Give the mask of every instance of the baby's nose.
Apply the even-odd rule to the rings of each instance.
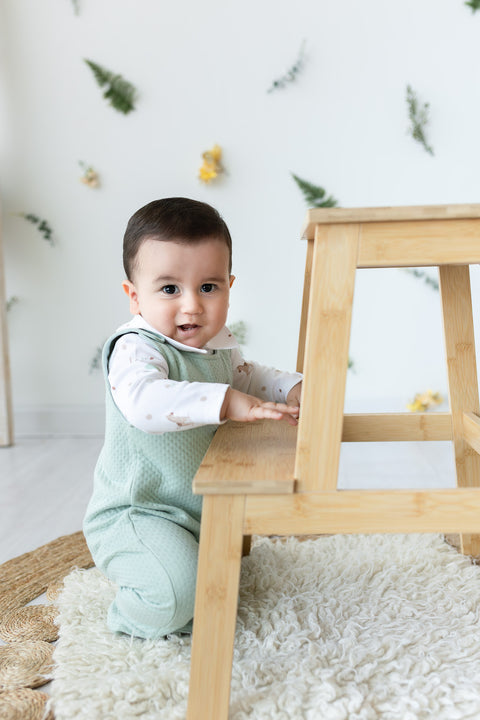
[[[190,293],[184,293],[183,298],[182,310],[186,314],[198,314],[202,311],[202,307],[201,299],[197,293],[192,292]]]

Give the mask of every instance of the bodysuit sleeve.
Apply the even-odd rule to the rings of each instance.
[[[285,403],[288,394],[291,389],[303,379],[301,373],[293,373],[285,372],[253,362],[246,362],[237,348],[233,348],[232,353],[233,379],[233,388],[257,397],[263,400]]]
[[[162,354],[137,334],[130,333],[122,336],[116,344],[109,361],[108,380],[114,401],[120,411],[131,425],[145,432],[160,434],[171,431],[185,430],[203,425],[221,424],[220,414],[228,384],[179,381],[171,380],[168,375],[168,366]]]

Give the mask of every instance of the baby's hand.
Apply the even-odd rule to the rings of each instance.
[[[233,389],[229,388],[226,393],[220,416],[221,420],[229,419],[242,422],[251,422],[260,419],[267,419],[280,420],[285,418],[290,425],[297,425],[299,413],[299,407],[280,403],[262,401],[258,398]]]
[[[287,405],[292,405],[296,407],[300,407],[301,396],[302,388],[302,381],[301,381],[292,387],[287,396]]]

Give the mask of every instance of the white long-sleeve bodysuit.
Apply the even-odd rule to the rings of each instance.
[[[191,382],[179,382],[169,379],[166,359],[140,336],[132,333],[123,336],[116,344],[110,360],[108,378],[115,403],[126,419],[137,428],[145,432],[157,434],[177,430],[188,429],[202,425],[220,423],[220,412],[228,386],[224,384]],[[215,349],[232,349],[233,388],[266,400],[285,403],[289,390],[303,378],[300,374],[283,372],[252,362],[245,361],[232,334],[225,328],[203,349],[191,348],[169,339],[169,343],[180,349],[184,349],[190,352],[207,353]],[[154,329],[138,315],[119,329],[135,328]]]

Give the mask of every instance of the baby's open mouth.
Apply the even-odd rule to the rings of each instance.
[[[198,325],[194,324],[186,324],[178,326],[180,329],[185,332],[191,330],[193,330],[199,327]]]

